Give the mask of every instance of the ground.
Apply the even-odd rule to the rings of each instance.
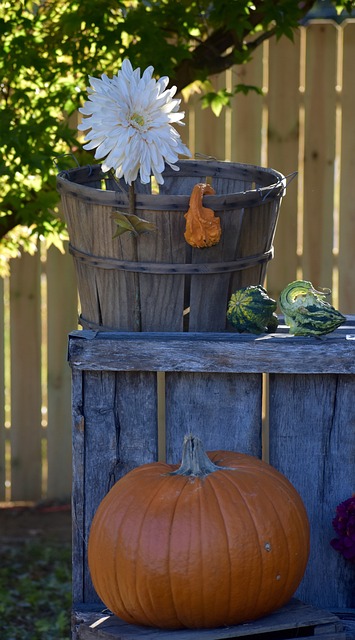
[[[17,540],[25,540],[35,539],[40,540],[59,541],[70,543],[71,539],[71,516],[70,505],[64,504],[42,503],[35,505],[28,505],[17,503],[0,503],[0,545],[6,545]]]
[[[69,504],[51,503],[46,502],[35,505],[21,504],[0,504],[0,640],[66,640],[70,639],[71,603],[71,513]]]

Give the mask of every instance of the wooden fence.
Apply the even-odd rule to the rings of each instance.
[[[310,280],[317,286],[332,288],[332,302],[346,314],[355,314],[355,278],[353,266],[355,238],[355,86],[353,79],[353,62],[355,58],[355,20],[350,20],[339,26],[329,21],[317,21],[301,28],[293,43],[285,39],[268,43],[256,53],[253,62],[226,72],[225,77],[215,78],[216,89],[242,82],[263,87],[263,97],[253,92],[246,96],[239,94],[232,100],[232,109],[225,109],[218,119],[208,110],[201,110],[198,96],[192,96],[186,109],[186,126],[181,135],[193,152],[231,161],[272,167],[287,175],[297,172],[297,177],[290,182],[282,206],[275,242],[275,258],[269,266],[267,285],[270,294],[276,297],[286,284],[298,277]],[[69,498],[71,490],[71,433],[70,372],[67,362],[67,334],[77,327],[77,296],[72,259],[53,248],[46,253],[42,248],[35,257],[25,255],[11,262],[11,278],[0,282],[0,341],[4,357],[0,363],[1,392],[0,401],[0,501],[22,501]]]

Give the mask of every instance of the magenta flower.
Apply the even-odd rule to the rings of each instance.
[[[345,559],[355,563],[355,493],[354,495],[338,505],[336,509],[336,515],[332,522],[333,527],[339,538],[332,539],[330,543],[335,550],[342,554]]]

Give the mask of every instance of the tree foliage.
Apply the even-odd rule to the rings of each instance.
[[[1,203],[0,210],[0,247],[2,256],[15,255],[21,243],[28,250],[34,247],[30,235],[45,237],[58,244],[65,231],[64,224],[58,212],[58,197],[55,187],[57,168],[54,158],[74,152],[80,164],[92,161],[92,157],[82,151],[77,140],[74,115],[85,98],[89,75],[116,74],[124,57],[130,58],[134,67],[153,65],[157,75],[168,75],[180,92],[197,81],[203,89],[205,105],[212,105],[217,114],[232,95],[222,90],[216,95],[208,83],[209,76],[220,73],[235,64],[247,63],[256,48],[267,38],[285,36],[291,39],[301,20],[314,5],[314,1],[274,0],[163,0],[5,0],[0,3],[0,31],[2,43],[0,50],[0,150],[2,158],[0,169]],[[340,10],[350,11],[355,8],[355,0],[344,0],[332,3]],[[68,158],[64,157],[57,161],[62,169]],[[233,91],[248,90],[237,84]]]

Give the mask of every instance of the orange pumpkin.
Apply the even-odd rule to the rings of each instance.
[[[89,567],[95,589],[107,607],[126,622],[163,628],[203,628],[237,624],[263,616],[284,605],[292,596],[303,576],[309,554],[309,524],[301,498],[287,479],[267,463],[248,455],[224,451],[205,454],[200,440],[192,436],[186,436],[182,463],[179,468],[163,463],[151,463],[136,468],[117,482],[100,504],[92,523],[88,548]]]
[[[215,194],[215,190],[208,184],[203,183],[199,183],[194,186],[190,199],[188,212],[184,215],[186,222],[186,230],[184,234],[185,240],[192,246],[198,248],[203,248],[213,246],[219,242],[221,235],[220,217],[216,217],[213,210],[203,206],[202,202],[204,194]]]

